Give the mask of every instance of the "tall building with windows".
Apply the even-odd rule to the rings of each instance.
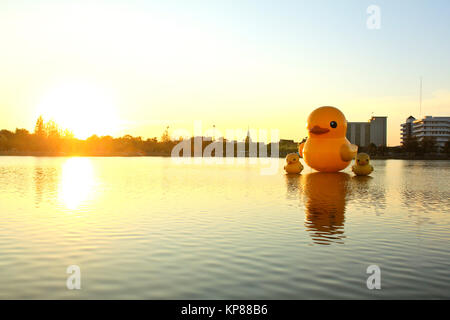
[[[347,138],[350,142],[359,146],[368,146],[370,143],[370,126],[369,122],[348,122],[347,127],[347,135],[346,133]]]
[[[413,123],[416,119],[412,116],[409,116],[406,120],[406,122],[401,124],[401,144],[403,145],[407,139],[412,137],[412,133]]]
[[[450,140],[450,117],[440,117],[426,116],[421,119],[416,119],[410,115],[405,123],[401,124],[401,131],[402,145],[407,138],[412,136],[416,137],[418,141],[422,140],[426,137],[434,138],[436,144],[439,148],[443,148],[445,146],[446,142]]]
[[[387,117],[385,116],[376,116],[378,117],[373,117],[369,120],[370,132],[370,143],[374,143],[377,146],[386,146],[387,144]]]
[[[373,143],[377,146],[387,146],[387,116],[376,116],[378,117],[373,117],[367,122],[347,122],[347,131],[346,136],[348,140],[352,143],[362,147],[365,147],[372,143]]]

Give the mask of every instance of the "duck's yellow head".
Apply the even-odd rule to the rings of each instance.
[[[369,164],[370,158],[368,154],[364,153],[358,153],[356,157],[356,164],[362,166]]]
[[[324,106],[316,109],[310,114],[307,120],[307,128],[310,137],[317,138],[336,138],[345,137],[347,128],[347,122],[345,117],[343,113],[338,109],[334,107],[328,106]]]
[[[286,156],[286,160],[287,164],[293,164],[298,162],[299,160],[299,155],[296,153],[291,153]]]

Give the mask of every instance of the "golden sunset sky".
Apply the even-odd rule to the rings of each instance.
[[[371,30],[366,27],[368,1],[67,1],[1,1],[0,5],[0,128],[13,130],[17,127],[32,131],[38,115],[42,114],[46,120],[53,119],[63,127],[73,130],[77,137],[86,138],[92,134],[120,136],[126,134],[145,137],[160,137],[165,127],[192,129],[195,120],[201,120],[205,130],[214,126],[221,131],[238,128],[279,129],[281,138],[299,140],[306,135],[306,118],[314,108],[324,105],[336,106],[344,112],[348,121],[366,121],[373,115],[388,116],[388,145],[398,145],[400,140],[400,123],[410,115],[419,117],[419,78],[423,76],[423,100],[422,115],[450,115],[450,3],[446,1],[377,1],[381,11],[381,29]]]

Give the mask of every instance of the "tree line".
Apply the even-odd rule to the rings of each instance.
[[[71,131],[62,129],[53,121],[45,122],[41,115],[36,122],[34,133],[30,133],[27,129],[16,129],[15,131],[3,130],[0,131],[0,152],[15,154],[55,154],[78,155],[132,155],[147,154],[170,155],[170,152],[177,142],[171,140],[168,134],[168,127],[164,132],[160,140],[156,138],[145,139],[128,135],[117,138],[110,136],[101,136],[93,135],[85,140],[77,139]]]
[[[448,140],[444,147],[438,146],[436,139],[433,137],[425,137],[419,140],[416,136],[411,136],[404,140],[401,146],[394,147],[380,146],[376,146],[374,143],[370,143],[367,147],[358,147],[358,152],[365,152],[372,156],[385,156],[391,154],[408,154],[412,156],[423,156],[427,154],[435,154],[437,153],[450,155],[450,143]]]
[[[441,153],[450,154],[450,141],[447,141],[444,146],[445,147],[440,147],[437,143],[435,137],[425,137],[419,140],[416,136],[411,136],[406,138],[402,146],[405,151],[411,153],[419,155],[430,153],[435,153],[439,152]]]
[[[110,136],[101,136],[93,135],[85,140],[77,139],[71,131],[62,129],[53,121],[45,122],[41,115],[37,120],[33,134],[25,129],[16,129],[15,131],[3,130],[0,131],[0,154],[15,155],[54,155],[87,156],[126,156],[147,155],[170,156],[174,147],[184,138],[172,139],[169,133],[169,127],[166,127],[160,138],[155,137],[147,139],[127,135],[117,138]],[[244,142],[231,141],[234,145],[234,155],[238,156],[248,156],[249,144],[248,139]],[[297,150],[297,144],[288,146],[280,145],[280,154],[283,155],[288,152],[287,147],[292,153]],[[214,141],[209,137],[202,137],[201,147],[202,151]],[[191,155],[194,156],[195,145],[193,137],[189,139],[191,144]],[[271,143],[265,146],[268,156],[271,156]],[[238,144],[244,144],[244,154],[240,154],[241,148]],[[223,155],[226,155],[226,147],[224,142],[223,147]],[[259,153],[260,144],[258,144],[257,148]],[[214,151],[211,156],[216,156]],[[227,141],[221,137],[223,142]]]

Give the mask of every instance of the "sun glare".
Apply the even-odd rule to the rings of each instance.
[[[65,205],[67,209],[74,210],[78,208],[83,202],[89,199],[95,182],[94,171],[92,164],[88,158],[69,158],[64,164],[62,168],[62,177],[59,192],[59,200]]]
[[[75,83],[66,83],[53,88],[46,93],[41,100],[37,108],[37,115],[42,115],[45,120],[53,120],[63,129],[69,129],[78,139],[85,139],[94,134],[101,135],[113,135],[118,132],[119,121],[114,100],[106,91],[91,85]]]

